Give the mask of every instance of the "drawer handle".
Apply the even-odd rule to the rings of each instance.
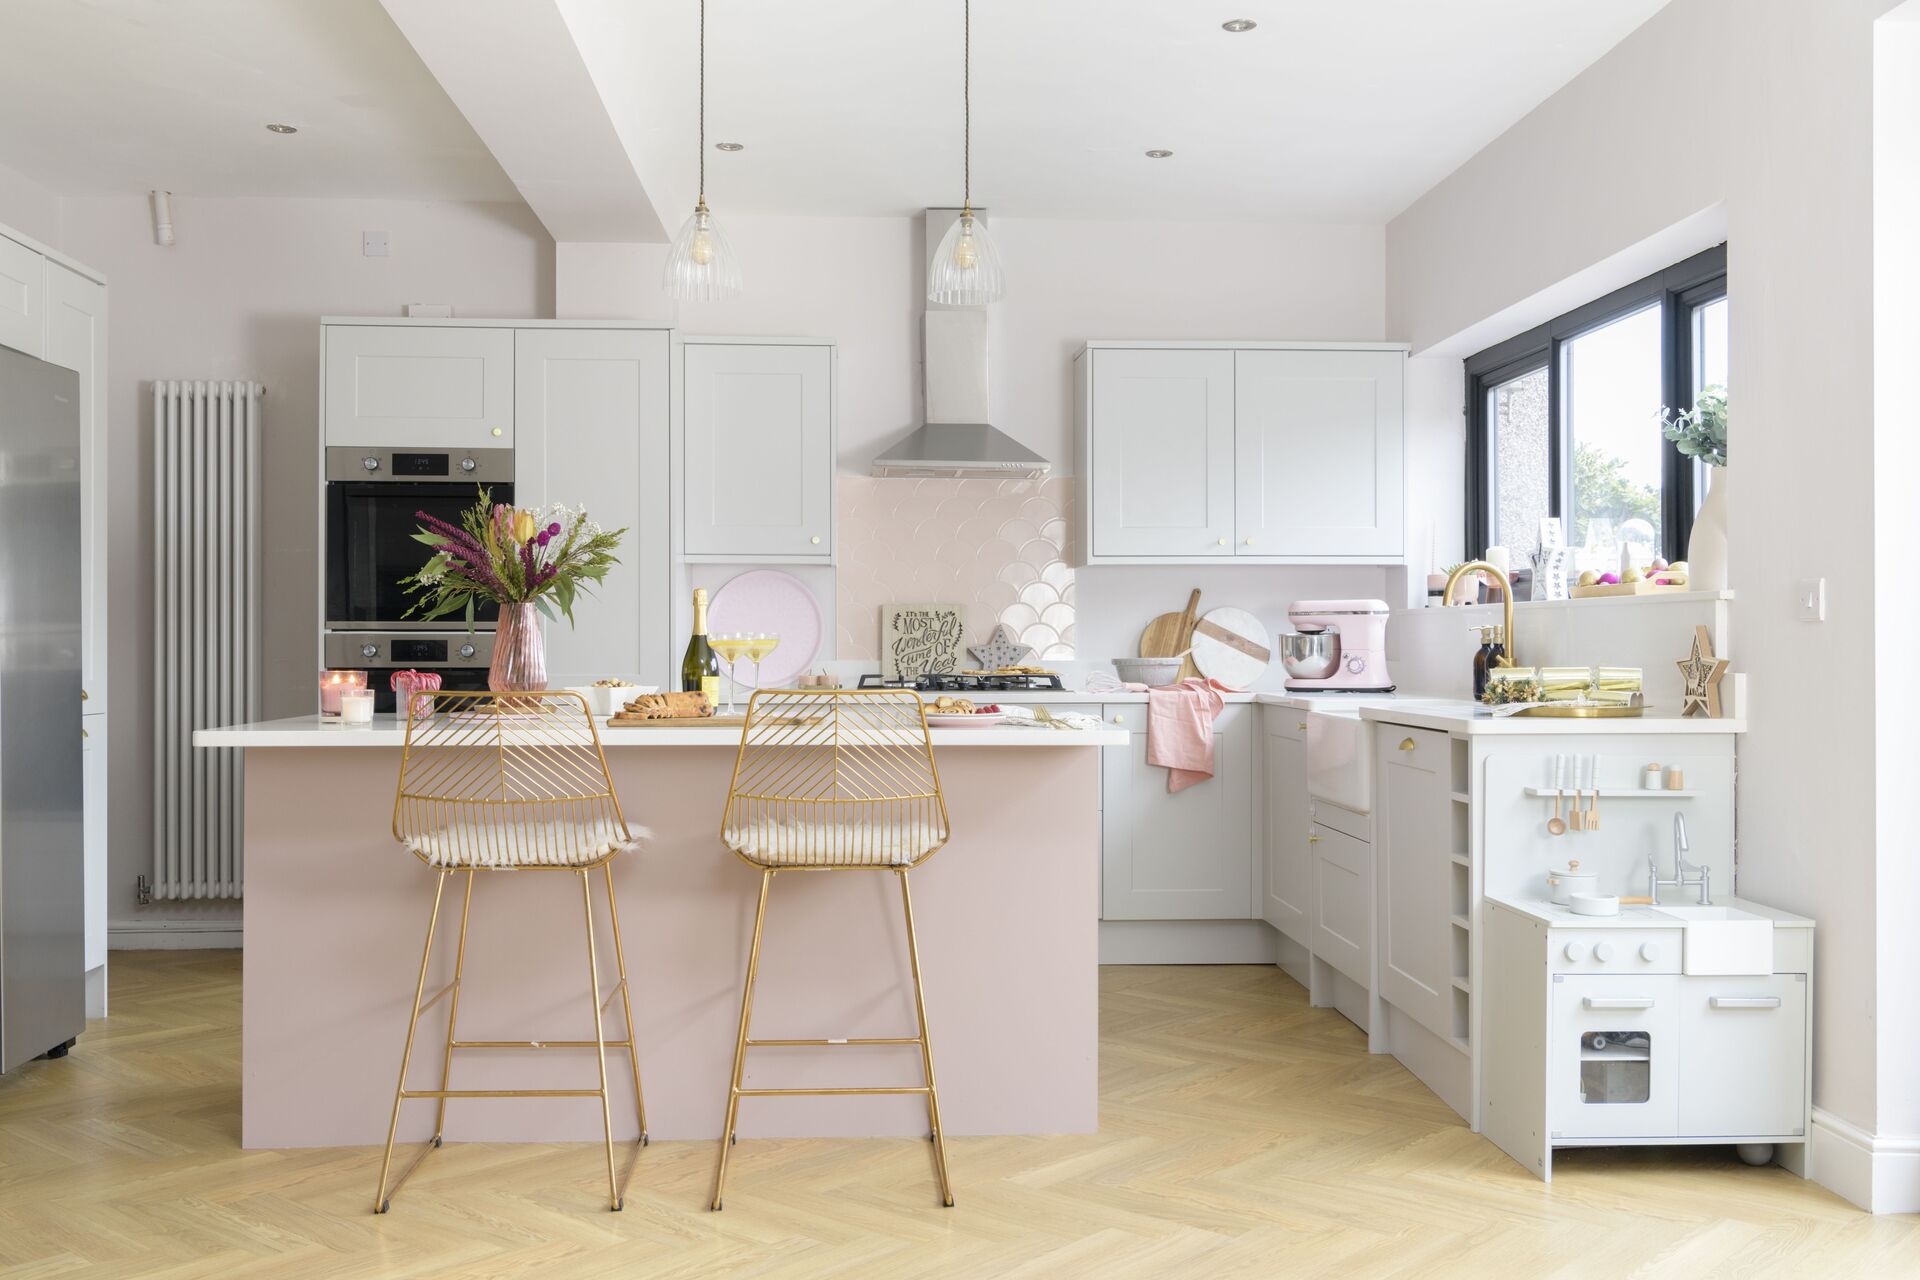
[[[1317,834],[1310,834],[1308,837],[1308,844],[1317,843],[1321,842],[1322,837]]]
[[[1222,546],[1228,545],[1228,539],[1224,536],[1217,539],[1217,545]]]
[[[812,545],[819,545],[822,539],[818,534],[811,537],[810,541]]]
[[[1413,752],[1416,748],[1416,744],[1414,740],[1410,738],[1406,738],[1398,745],[1398,749],[1403,752]]]
[[[1744,997],[1736,996],[1711,996],[1709,1002],[1711,1007],[1718,1009],[1775,1009],[1781,1007],[1782,1002],[1779,996]]]
[[[1615,1010],[1650,1009],[1655,1005],[1653,997],[1638,996],[1604,997],[1588,996],[1583,998],[1583,1003],[1586,1008],[1596,1010]]]
[[[1296,729],[1303,732],[1307,730],[1308,726],[1307,722],[1301,721],[1303,722],[1297,722]]]

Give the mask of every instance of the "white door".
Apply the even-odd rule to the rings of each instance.
[[[1313,870],[1308,839],[1312,828],[1307,780],[1306,714],[1287,707],[1261,707],[1266,729],[1266,797],[1264,843],[1266,852],[1265,900],[1262,915],[1268,923],[1305,947],[1312,947],[1312,898]]]
[[[663,330],[537,329],[517,332],[515,372],[515,498],[522,505],[541,508],[555,502],[586,511],[606,528],[628,527],[614,566],[597,588],[575,600],[573,626],[562,620],[547,624],[547,666],[556,687],[610,676],[658,684],[668,670],[669,473],[669,334]]]
[[[1397,556],[1403,551],[1402,354],[1397,351],[1305,350],[1244,350],[1236,353],[1234,376],[1237,491],[1235,553],[1253,556]]]
[[[1681,1046],[1678,1041],[1677,978],[1671,975],[1554,975],[1551,1002],[1551,1039],[1548,1049],[1548,1108],[1552,1138],[1676,1136]],[[1724,1077],[1715,1083],[1725,1088],[1734,1082]]]
[[[46,260],[37,252],[4,236],[0,236],[0,346],[9,347],[36,358],[42,357],[45,337],[44,304]]]
[[[1253,917],[1251,809],[1254,706],[1236,705],[1225,707],[1215,725],[1215,777],[1175,794],[1168,794],[1167,770],[1147,763],[1144,705],[1109,708],[1134,734],[1126,749],[1103,750],[1103,918],[1140,920],[1245,919]]]
[[[834,440],[832,382],[833,348],[815,345],[688,344],[684,349],[685,551],[689,555],[766,560],[830,560],[833,550]]]
[[[1381,723],[1376,730],[1376,776],[1381,793],[1376,805],[1377,901],[1381,944],[1379,981],[1382,996],[1438,1036],[1452,1038],[1451,849],[1450,739],[1444,734]]]
[[[79,373],[82,537],[82,697],[90,714],[108,710],[108,507],[106,499],[109,455],[107,448],[107,287],[56,262],[47,263],[47,360]]]
[[[514,444],[513,389],[514,331],[506,328],[334,325],[325,327],[324,438],[327,446],[370,446],[384,448],[508,448]]]
[[[1372,966],[1373,846],[1334,828],[1316,824],[1312,833],[1314,896],[1312,952],[1369,991],[1373,983]]]
[[[1807,977],[1803,973],[1742,977],[1691,977],[1678,980],[1680,1048],[1678,1134],[1695,1137],[1786,1137],[1803,1135],[1807,1121],[1806,1079]]]
[[[1232,556],[1234,485],[1234,353],[1219,350],[1100,349],[1093,351],[1090,457],[1091,551],[1094,556],[1196,558]]]

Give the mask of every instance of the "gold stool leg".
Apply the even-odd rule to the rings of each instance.
[[[626,967],[613,879],[611,859],[604,867],[611,925],[616,954],[622,1000],[628,1032],[627,1037],[635,1098],[639,1146],[643,1147],[649,1144],[649,1140],[638,1060],[638,1037],[631,1007],[629,980]]]
[[[739,1029],[725,1120],[721,1137],[720,1154],[711,1209],[718,1212],[722,1209],[724,1185],[734,1136],[739,1105],[753,996],[770,885],[774,872],[769,868],[763,868],[743,995]]]
[[[907,872],[903,867],[898,873],[903,905],[911,968],[915,992],[920,1046],[922,1050],[926,1082],[929,1120],[943,1205],[950,1208],[955,1204],[950,1183],[938,1106],[934,1066],[930,1043],[922,979]]]
[[[452,990],[449,998],[450,1010],[440,1087],[443,1096],[438,1099],[433,1145],[438,1148],[443,1142],[447,1099],[444,1095],[450,1086],[450,1071],[462,985],[464,954],[476,868],[469,868],[462,906]]]
[[[375,1214],[386,1213],[390,1205],[388,1182],[398,1121],[424,989],[438,916],[448,872],[443,870],[437,875],[435,893],[409,1023],[381,1169],[379,1187],[374,1204]]]
[[[611,1126],[608,1080],[605,1059],[605,1044],[601,1011],[590,885],[590,872],[582,869],[581,874],[590,975],[591,995],[594,1013],[596,1054],[599,1074],[599,1097],[601,1101],[609,1183],[610,1211],[619,1211],[624,1207],[616,1172]]]

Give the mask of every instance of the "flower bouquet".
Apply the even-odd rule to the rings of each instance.
[[[415,599],[406,616],[429,622],[461,611],[471,631],[480,601],[498,603],[500,614],[488,686],[496,691],[545,688],[544,649],[537,612],[550,619],[563,615],[572,625],[574,601],[582,591],[590,591],[618,561],[613,553],[627,530],[605,531],[585,513],[557,503],[542,512],[494,504],[484,488],[476,505],[461,514],[459,527],[421,511],[415,514],[421,526],[412,537],[434,550],[424,566],[401,584]]]

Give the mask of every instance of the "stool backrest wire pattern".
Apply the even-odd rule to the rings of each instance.
[[[722,825],[722,839],[750,865],[788,869],[900,868],[920,865],[948,840],[950,829],[922,700],[909,690],[814,691],[773,690],[754,692],[749,703]]]
[[[597,866],[633,842],[617,798],[593,717],[584,697],[573,691],[500,692],[448,691],[415,695],[432,701],[432,713],[408,717],[393,820],[394,837],[429,865],[508,869]]]

